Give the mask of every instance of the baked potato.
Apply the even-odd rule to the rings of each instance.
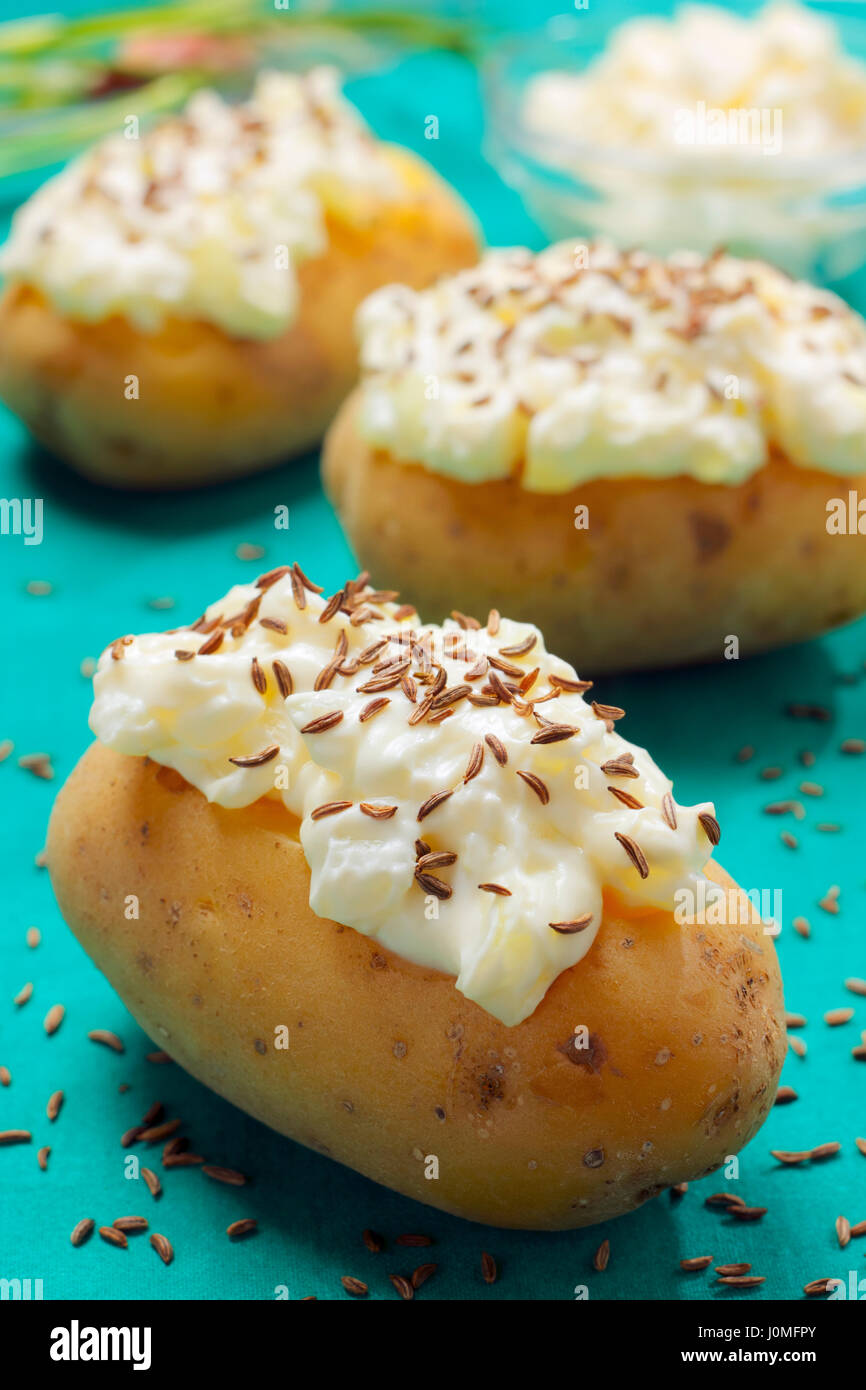
[[[540,625],[554,649],[591,674],[735,657],[802,640],[855,618],[866,608],[866,323],[837,297],[759,262],[684,252],[664,258],[608,246],[561,243],[541,252],[492,250],[476,265],[418,293],[392,286],[375,292],[358,310],[363,377],[325,437],[323,481],[359,561],[437,619],[463,604],[481,617],[491,605]]]
[[[202,314],[212,284],[216,315],[223,309],[224,281],[244,271],[243,238],[234,261],[198,273],[201,285],[183,314],[164,304],[145,326],[113,300],[97,301],[106,311],[73,312],[53,284],[69,260],[85,251],[70,248],[58,272],[30,274],[38,252],[22,253],[0,301],[0,397],[41,443],[86,476],[114,487],[171,488],[206,484],[280,462],[315,445],[357,375],[357,352],[350,327],[355,308],[373,289],[395,279],[421,287],[442,273],[474,263],[479,251],[472,219],[449,187],[422,160],[397,147],[379,145],[376,158],[391,173],[396,193],[368,196],[359,212],[356,199],[330,192],[315,241],[292,265],[297,303],[287,327],[231,331],[225,323]],[[292,224],[291,205],[272,234],[280,242]],[[130,295],[147,282],[147,266],[130,274]],[[48,235],[66,214],[46,212]],[[263,262],[281,248],[258,245]],[[83,299],[93,281],[83,274]]]
[[[668,1186],[711,1172],[749,1141],[774,1102],[785,1046],[780,980],[772,938],[723,870],[705,860],[721,834],[710,804],[679,807],[650,755],[615,732],[620,709],[582,699],[589,684],[545,650],[538,630],[491,615],[487,627],[425,628],[361,577],[325,600],[293,566],[231,591],[189,629],[118,639],[99,659],[91,724],[98,737],[58,796],[49,827],[47,860],[60,907],[72,929],[157,1045],[200,1080],[276,1130],[413,1198],[480,1222],[547,1230],[587,1225],[630,1210]],[[724,908],[705,911],[699,897],[713,892]]]

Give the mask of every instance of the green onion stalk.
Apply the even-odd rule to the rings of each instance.
[[[297,0],[181,0],[175,3],[76,17],[49,15],[0,23],[0,177],[27,173],[59,163],[120,126],[131,109],[143,120],[179,109],[198,86],[213,85],[229,95],[243,93],[260,66],[298,67],[330,57],[351,72],[373,67],[387,54],[415,49],[439,49],[474,61],[484,38],[479,30],[462,20],[392,8],[300,8]]]

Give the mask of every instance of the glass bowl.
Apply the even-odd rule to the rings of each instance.
[[[623,246],[639,246],[662,254],[685,248],[708,252],[721,245],[738,255],[769,260],[795,276],[832,287],[866,308],[866,149],[818,158],[798,158],[781,152],[771,158],[733,146],[725,150],[691,149],[653,150],[594,144],[565,129],[555,136],[529,127],[526,112],[526,96],[535,78],[552,71],[581,72],[601,52],[617,20],[636,15],[632,7],[613,16],[607,6],[602,21],[590,12],[555,19],[536,36],[513,35],[489,50],[482,66],[482,84],[487,112],[486,153],[503,178],[520,193],[528,212],[552,241],[577,236],[606,237]],[[832,13],[846,53],[866,60],[866,23]],[[759,6],[735,6],[741,14]]]

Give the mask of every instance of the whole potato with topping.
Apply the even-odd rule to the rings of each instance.
[[[419,286],[477,260],[477,234],[471,216],[448,185],[411,152],[377,141],[341,96],[331,69],[315,68],[302,74],[261,72],[249,101],[234,105],[207,91],[198,91],[179,115],[165,117],[139,138],[109,137],[51,179],[17,212],[2,262],[8,285],[0,301],[0,396],[42,443],[87,476],[116,487],[160,488],[199,485],[271,465],[314,446],[357,375],[357,348],[348,325],[358,304],[375,288],[397,279]]]
[[[522,249],[489,251],[479,264],[420,291],[393,285],[377,291],[358,309],[362,379],[329,428],[323,456],[323,480],[359,562],[437,620],[457,607],[482,619],[490,606],[539,625],[551,646],[586,675],[730,658],[806,639],[866,611],[866,324],[842,299],[760,262],[684,251],[662,258],[643,250],[563,242],[535,255]]]

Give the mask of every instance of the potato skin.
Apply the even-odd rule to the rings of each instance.
[[[144,334],[119,315],[93,324],[64,317],[31,285],[11,285],[0,299],[0,398],[22,419],[40,442],[87,477],[117,487],[158,488],[195,486],[250,472],[314,447],[357,375],[357,352],[352,323],[356,306],[373,290],[395,279],[420,289],[441,274],[471,266],[478,259],[478,234],[455,193],[417,158],[394,148],[389,157],[409,183],[405,202],[383,204],[371,224],[359,227],[328,219],[329,246],[324,254],[299,265],[299,315],[285,333],[270,342],[232,337],[211,323],[173,319],[154,334]],[[140,399],[131,401],[124,397],[125,378],[131,374],[139,378]]]
[[[845,477],[791,465],[778,453],[748,481],[734,487],[705,484],[689,477],[594,479],[564,494],[531,493],[514,480],[467,485],[370,447],[358,433],[359,392],[352,392],[327,434],[323,454],[323,482],[360,564],[401,592],[429,621],[440,621],[456,607],[484,620],[490,607],[541,627],[549,649],[571,661],[582,676],[723,659],[727,637],[738,636],[741,656],[798,641],[848,621],[866,609],[866,551],[862,535],[828,535],[826,503],[854,491],[866,496],[866,474]],[[575,506],[588,507],[589,529],[575,529]]]
[[[94,745],[87,751],[58,797],[49,829],[48,863],[60,907],[71,927],[150,1037],[193,1075],[273,1128],[411,1197],[470,1219],[499,1226],[557,1230],[588,1225],[631,1210],[666,1186],[710,1172],[746,1143],[771,1109],[785,1046],[780,979],[772,940],[747,926],[684,928],[660,912],[629,919],[612,904],[588,957],[558,978],[532,1016],[511,1029],[456,992],[451,977],[411,964],[355,931],[315,917],[308,907],[309,876],[293,820],[279,803],[262,801],[241,812],[217,808],[171,770]],[[590,1029],[590,1047],[578,1055],[567,1046],[579,1024]],[[140,919],[127,922],[123,906],[129,893],[139,897]],[[425,1156],[438,1158],[439,1179],[425,1178]],[[289,1050],[275,1050],[275,1029],[289,1030]],[[716,881],[732,882],[714,867]]]

